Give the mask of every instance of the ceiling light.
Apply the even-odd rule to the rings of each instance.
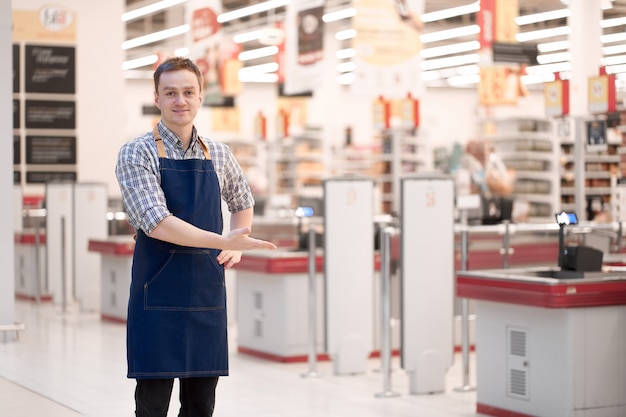
[[[122,43],[122,49],[126,50],[162,40],[176,36],[181,35],[189,31],[190,25],[186,24],[180,26],[172,28],[142,36],[126,41]]]
[[[422,14],[421,18],[422,22],[427,23],[445,19],[457,16],[474,13],[480,11],[480,1],[476,1],[466,5]]]
[[[571,32],[570,26],[562,26],[553,28],[526,32],[523,32],[516,34],[516,40],[519,42],[524,42],[553,37],[569,35]]]
[[[476,64],[480,62],[479,54],[467,54],[465,55],[460,55],[451,57],[428,60],[422,61],[421,66],[422,70],[426,71],[430,70],[464,65],[471,64]]]
[[[351,18],[355,16],[357,12],[355,8],[349,8],[323,14],[322,18],[323,22],[328,23],[348,18]]]
[[[467,42],[462,42],[454,44],[437,47],[427,48],[421,50],[420,55],[424,58],[432,58],[446,55],[455,54],[472,51],[479,50],[480,48],[480,43],[477,41],[471,41]]]
[[[337,50],[336,55],[337,59],[345,59],[352,58],[356,56],[356,52],[354,48],[346,48],[348,49]]]
[[[537,47],[538,52],[543,53],[553,52],[561,50],[565,50],[569,49],[569,41],[557,41],[553,42],[549,42],[540,44],[538,44]]]
[[[602,48],[603,54],[604,55],[611,55],[622,54],[626,53],[626,45],[624,44],[619,44],[621,45],[617,45],[605,47]]]
[[[604,57],[601,61],[604,66],[610,66],[626,64],[626,55],[618,55],[616,56]]]
[[[338,40],[346,40],[351,39],[356,37],[356,30],[352,29],[348,29],[346,30],[340,31],[335,34],[335,38]]]
[[[138,68],[154,64],[158,61],[158,55],[154,54],[139,58],[133,59],[123,62],[122,67],[124,71]]]
[[[603,28],[609,28],[618,26],[622,25],[626,25],[626,17],[619,17],[617,18],[608,19],[602,20],[600,22],[600,26]]]
[[[352,73],[346,73],[342,74],[337,77],[337,83],[341,85],[349,85],[353,83],[355,79],[355,74],[351,72]]]
[[[549,54],[541,55],[537,55],[537,63],[541,65],[546,64],[553,64],[551,63],[570,61],[572,56],[571,52],[562,52],[558,53]]]
[[[240,82],[254,83],[276,83],[278,80],[278,75],[274,73],[243,74],[242,75],[241,70],[238,76]]]
[[[226,12],[221,14],[217,17],[217,21],[220,23],[231,21],[239,18],[274,9],[287,5],[291,0],[270,0],[265,2],[246,7],[232,11]]]
[[[551,11],[515,17],[515,23],[520,26],[558,19],[566,18],[571,15],[571,11],[568,9],[560,9]]]
[[[235,43],[244,43],[252,41],[257,40],[262,36],[262,31],[260,30],[256,30],[252,31],[236,35],[232,38]]]
[[[434,42],[461,37],[474,35],[480,33],[480,27],[477,25],[472,25],[468,26],[460,27],[457,28],[439,31],[420,35],[420,41],[423,43],[429,43]]]
[[[243,73],[246,76],[250,76],[260,74],[276,72],[279,68],[278,63],[273,62],[271,63],[262,64],[251,66],[247,66],[239,70],[240,77]]]
[[[354,62],[352,61],[347,61],[349,62],[344,62],[337,65],[337,72],[342,73],[351,72],[355,70],[356,66]]]
[[[246,61],[276,55],[280,49],[276,46],[268,46],[264,47],[255,49],[241,52],[238,56],[239,61]]]
[[[187,1],[188,0],[164,0],[140,8],[123,13],[121,18],[122,22],[126,22],[159,11]]]
[[[610,34],[602,35],[600,37],[601,43],[608,43],[621,42],[626,41],[626,32],[621,32],[619,33]]]
[[[453,76],[447,79],[448,84],[451,86],[460,86],[480,83],[480,74],[475,74],[473,75],[465,75]]]
[[[571,62],[559,62],[561,63],[547,64],[543,65],[527,66],[525,70],[527,74],[531,75],[549,73],[563,72],[567,71],[571,71]]]

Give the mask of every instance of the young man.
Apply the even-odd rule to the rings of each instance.
[[[212,416],[218,377],[228,375],[227,321],[224,271],[240,261],[243,249],[276,249],[272,243],[249,237],[254,201],[239,165],[227,146],[197,136],[194,120],[202,102],[202,75],[194,63],[186,58],[171,58],[159,65],[154,74],[154,100],[161,113],[161,120],[153,131],[131,141],[121,148],[116,167],[116,173],[130,223],[137,232],[128,310],[127,333],[128,377],[137,380],[135,395],[137,417],[163,417],[167,415],[174,378],[180,379],[181,417]],[[221,199],[225,200],[231,213],[231,233],[222,237]]]

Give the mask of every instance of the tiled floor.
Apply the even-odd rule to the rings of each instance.
[[[18,321],[26,324],[27,330],[21,333],[18,342],[0,343],[0,417],[74,417],[78,416],[99,417],[130,417],[134,415],[133,393],[134,381],[125,379],[125,326],[121,324],[101,321],[98,315],[74,312],[64,313],[50,303],[39,305],[18,300],[15,313]],[[392,390],[402,394],[396,398],[377,398],[375,394],[384,390],[383,377],[379,371],[380,360],[371,359],[368,371],[364,375],[344,376],[333,375],[331,362],[319,362],[316,369],[323,375],[319,378],[302,378],[302,374],[308,370],[307,363],[281,364],[258,359],[236,353],[234,342],[231,346],[231,377],[220,378],[215,417],[464,417],[475,416],[476,392],[457,392],[453,389],[462,385],[462,366],[459,354],[455,358],[455,364],[448,372],[446,393],[430,395],[411,395],[408,391],[408,379],[406,373],[397,367],[397,358],[393,360],[394,369],[391,380]],[[176,416],[178,411],[175,386],[169,416]],[[472,372],[470,384],[475,380]]]

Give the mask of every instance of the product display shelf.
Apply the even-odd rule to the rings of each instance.
[[[417,137],[402,130],[392,130],[383,132],[376,140],[374,144],[364,145],[349,145],[340,150],[333,153],[332,174],[337,175],[352,175],[370,178],[374,181],[380,201],[380,205],[377,211],[384,213],[394,213],[398,211],[399,205],[399,180],[403,176],[422,171],[426,164],[424,153]]]
[[[552,123],[547,119],[518,118],[489,121],[488,134],[483,138],[491,141],[495,153],[503,162],[507,169],[515,170],[515,181],[513,191],[513,199],[527,201],[529,208],[529,218],[533,221],[539,221],[551,218],[559,208],[559,149]]]
[[[599,213],[611,213],[616,180],[622,176],[622,145],[620,135],[609,135],[606,150],[592,152],[588,151],[584,153],[584,178],[585,184],[584,189],[585,207],[587,207],[587,213],[577,213],[582,218],[592,220]],[[574,129],[565,129],[565,133],[560,137],[561,149],[561,167],[560,171],[561,181],[561,209],[568,211],[576,210],[575,187],[575,168],[577,162],[575,156],[575,141],[573,135]]]
[[[321,190],[322,182],[326,175],[327,167],[322,139],[319,130],[308,129],[301,135],[296,135],[280,139],[271,145],[268,158],[273,176],[273,194],[288,194],[293,196],[311,194],[312,189]]]
[[[245,173],[247,174],[258,167],[259,163],[258,146],[257,144],[249,141],[234,139],[229,140],[224,141],[230,148],[233,154]]]

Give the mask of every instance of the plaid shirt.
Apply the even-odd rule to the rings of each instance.
[[[119,153],[116,168],[116,174],[130,224],[137,230],[142,229],[148,236],[164,218],[170,215],[162,188],[158,154],[153,134],[149,132],[123,145]],[[207,144],[220,186],[222,199],[226,202],[230,212],[237,212],[254,206],[254,200],[251,191],[240,166],[227,145],[202,138],[198,136],[196,128],[193,128],[191,144],[185,153],[182,147],[182,143],[175,134],[160,122],[159,128],[166,151],[167,158],[179,160],[184,159],[205,159],[201,146],[197,141],[202,140]]]

